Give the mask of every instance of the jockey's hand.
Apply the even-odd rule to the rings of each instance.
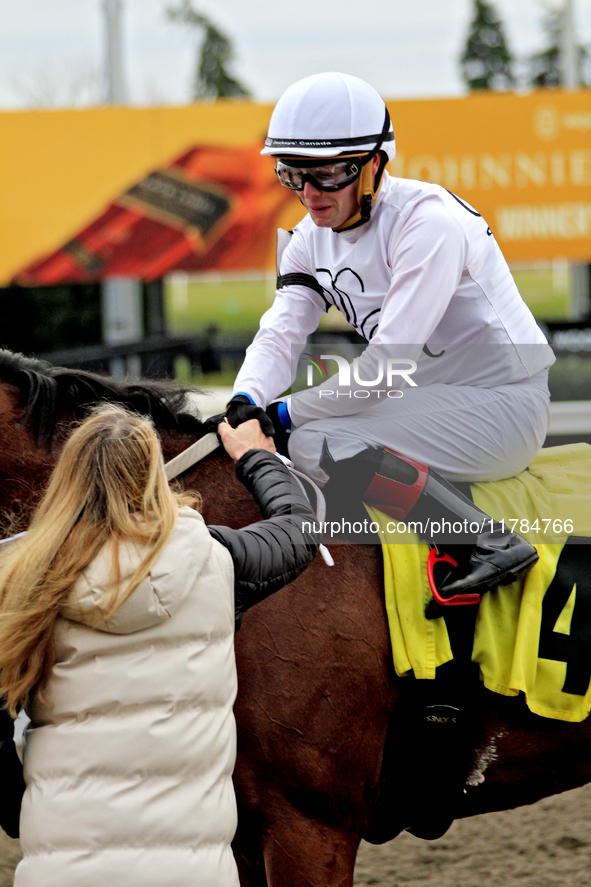
[[[291,420],[287,406],[284,401],[274,401],[267,406],[266,413],[268,417],[272,420],[274,428],[274,439],[278,450],[282,455],[289,456],[288,447],[289,433],[291,429]]]
[[[252,449],[263,449],[275,454],[276,449],[273,438],[264,434],[259,423],[255,418],[240,424],[237,428],[233,428],[228,422],[221,422],[218,427],[218,434],[227,453],[236,461],[247,452]]]
[[[252,419],[257,419],[263,432],[267,436],[273,436],[274,432],[274,428],[272,422],[263,409],[250,402],[247,396],[242,394],[238,394],[233,397],[227,405],[226,411],[225,415],[228,423],[234,428]]]

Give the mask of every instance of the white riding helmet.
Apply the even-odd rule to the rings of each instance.
[[[343,225],[340,230],[369,221],[372,203],[377,195],[385,163],[395,157],[395,142],[393,130],[385,103],[374,88],[359,78],[341,73],[329,72],[306,77],[287,88],[279,100],[272,114],[267,137],[261,154],[280,158],[291,165],[297,166],[297,158],[317,159],[355,156],[363,158],[358,188],[359,213]],[[376,178],[371,174],[371,160],[380,150],[384,155]]]
[[[386,108],[384,102],[374,88],[357,77],[333,72],[309,76],[288,87],[279,100],[272,114],[262,155],[281,156],[286,155],[325,158],[346,154],[369,152],[375,148],[384,127]],[[394,134],[391,124],[381,147],[391,161],[395,155]]]

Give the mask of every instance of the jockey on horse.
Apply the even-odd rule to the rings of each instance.
[[[417,522],[436,559],[452,564],[438,588],[440,603],[476,602],[483,591],[512,581],[536,562],[538,553],[527,541],[480,511],[452,484],[510,478],[525,469],[545,440],[549,414],[548,368],[555,362],[551,349],[520,294],[488,224],[469,204],[439,185],[389,176],[384,166],[395,157],[395,137],[385,103],[371,86],[355,77],[333,72],[307,77],[288,88],[275,107],[262,154],[274,157],[280,184],[295,191],[308,213],[292,232],[279,260],[278,288],[273,306],[265,313],[237,377],[226,415],[232,425],[267,411],[278,435],[288,435],[288,452],[296,467],[324,486],[329,508],[356,496],[398,520]],[[349,372],[330,379],[321,385],[278,399],[293,383],[294,368],[308,338],[331,303],[337,307],[368,344]],[[431,527],[432,520],[437,528],[459,522],[463,530],[458,536]]]

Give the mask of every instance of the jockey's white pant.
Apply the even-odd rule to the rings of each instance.
[[[544,443],[549,421],[548,371],[544,370],[528,381],[492,388],[471,387],[440,384],[425,387],[405,388],[402,397],[381,400],[368,409],[346,417],[324,418],[301,425],[290,433],[289,451],[296,468],[304,472],[322,486],[329,477],[319,466],[325,438],[333,458],[337,461],[353,456],[368,446],[380,447],[384,446],[427,465],[451,481],[481,481],[498,480],[514,476],[524,470]]]

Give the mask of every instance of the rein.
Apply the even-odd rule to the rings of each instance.
[[[205,435],[197,441],[168,462],[165,466],[165,473],[168,481],[172,480],[202,460],[221,445],[216,434],[212,432]]]

